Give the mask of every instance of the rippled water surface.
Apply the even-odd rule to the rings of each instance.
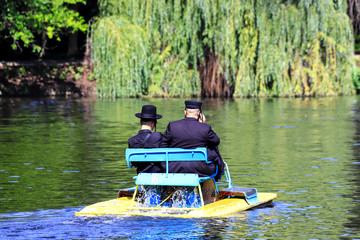
[[[167,122],[183,118],[184,99],[123,99],[113,100],[56,98],[52,99],[0,98],[0,239],[33,239],[44,238],[67,239],[169,239],[173,238],[214,239],[281,239],[285,238],[302,239],[360,239],[360,99],[356,97],[335,98],[305,99],[261,99],[205,100],[203,110],[208,122],[221,139],[220,150],[224,159],[229,165],[234,185],[257,188],[259,192],[274,192],[278,194],[273,207],[251,210],[228,218],[190,219],[135,217],[108,217],[86,218],[73,217],[75,212],[90,204],[115,198],[119,188],[132,187],[135,170],[127,168],[124,157],[128,138],[136,134],[139,128],[139,121],[133,114],[140,112],[142,104],[154,104],[164,117],[158,121],[157,131],[164,132]]]

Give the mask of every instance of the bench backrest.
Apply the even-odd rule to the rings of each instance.
[[[210,163],[207,159],[207,152],[206,148],[185,149],[179,148],[127,148],[126,151],[126,159],[128,167],[131,167],[131,162],[159,162],[182,161],[205,161],[206,163]]]
[[[186,149],[180,148],[127,148],[126,151],[126,159],[128,167],[132,167],[132,162],[166,162],[166,173],[168,173],[168,163],[172,161],[205,161],[206,163],[210,163],[207,158],[207,149],[205,148]]]
[[[205,148],[186,149],[178,148],[127,148],[126,151],[126,159],[128,167],[132,167],[132,163],[137,162],[166,162],[166,173],[139,173],[139,175],[135,177],[136,181],[136,185],[157,185],[180,186],[197,186],[200,181],[206,180],[211,177],[205,178],[199,178],[197,174],[185,173],[169,173],[169,168],[168,164],[172,161],[205,161],[206,163],[210,163],[207,158],[207,149]]]

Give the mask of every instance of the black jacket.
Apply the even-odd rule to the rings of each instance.
[[[136,135],[132,137],[128,140],[128,144],[129,148],[159,148],[162,140],[162,134],[159,132],[153,132],[149,130],[140,130],[137,135]],[[136,163],[132,164],[137,168],[137,173],[143,172],[152,173],[157,173],[164,172],[161,168],[161,167],[160,163],[143,163],[139,162],[141,163]]]
[[[184,118],[184,119],[172,122],[169,123],[165,132],[161,143],[161,147],[180,148],[187,148],[206,147],[208,150],[208,160],[214,162],[210,164],[206,164],[205,162],[173,162],[169,163],[169,172],[197,173],[201,177],[212,175],[217,170],[215,165],[219,165],[222,163],[221,156],[215,151],[220,142],[219,138],[208,124],[198,122],[198,120],[194,118]],[[223,172],[223,166],[218,170]],[[161,167],[165,168],[164,162]],[[215,179],[219,181],[219,178]]]
[[[169,123],[163,137],[163,141],[161,143],[161,147],[172,147],[186,148],[207,147],[214,147],[220,144],[220,140],[218,137],[208,124],[199,122],[194,118],[184,118],[184,119],[172,122]]]
[[[159,132],[153,132],[149,130],[139,130],[137,135],[134,136],[129,139],[128,142],[129,148],[159,148],[162,141],[162,134]],[[148,138],[145,143],[144,141],[148,134],[150,134]]]

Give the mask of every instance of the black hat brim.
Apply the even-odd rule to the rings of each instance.
[[[136,113],[135,116],[139,118],[146,119],[158,119],[162,118],[162,115],[158,114],[155,115],[157,116],[155,116],[151,114]]]

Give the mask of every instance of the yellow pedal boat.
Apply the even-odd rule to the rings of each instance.
[[[166,162],[166,173],[141,173],[134,177],[136,186],[132,188],[120,190],[117,199],[110,200],[93,204],[84,208],[80,212],[76,212],[74,216],[81,216],[92,217],[106,215],[149,216],[157,216],[187,218],[222,217],[230,216],[242,211],[265,205],[271,205],[273,200],[278,196],[274,193],[258,193],[256,188],[233,187],[229,170],[225,162],[226,169],[225,174],[228,184],[227,188],[219,190],[213,176],[205,177],[200,177],[196,174],[188,173],[168,173],[168,162],[173,161],[203,161],[207,162],[207,153],[206,148],[187,149],[171,148],[154,148],[152,149],[126,149],[126,158],[128,166],[131,167],[133,162]]]

